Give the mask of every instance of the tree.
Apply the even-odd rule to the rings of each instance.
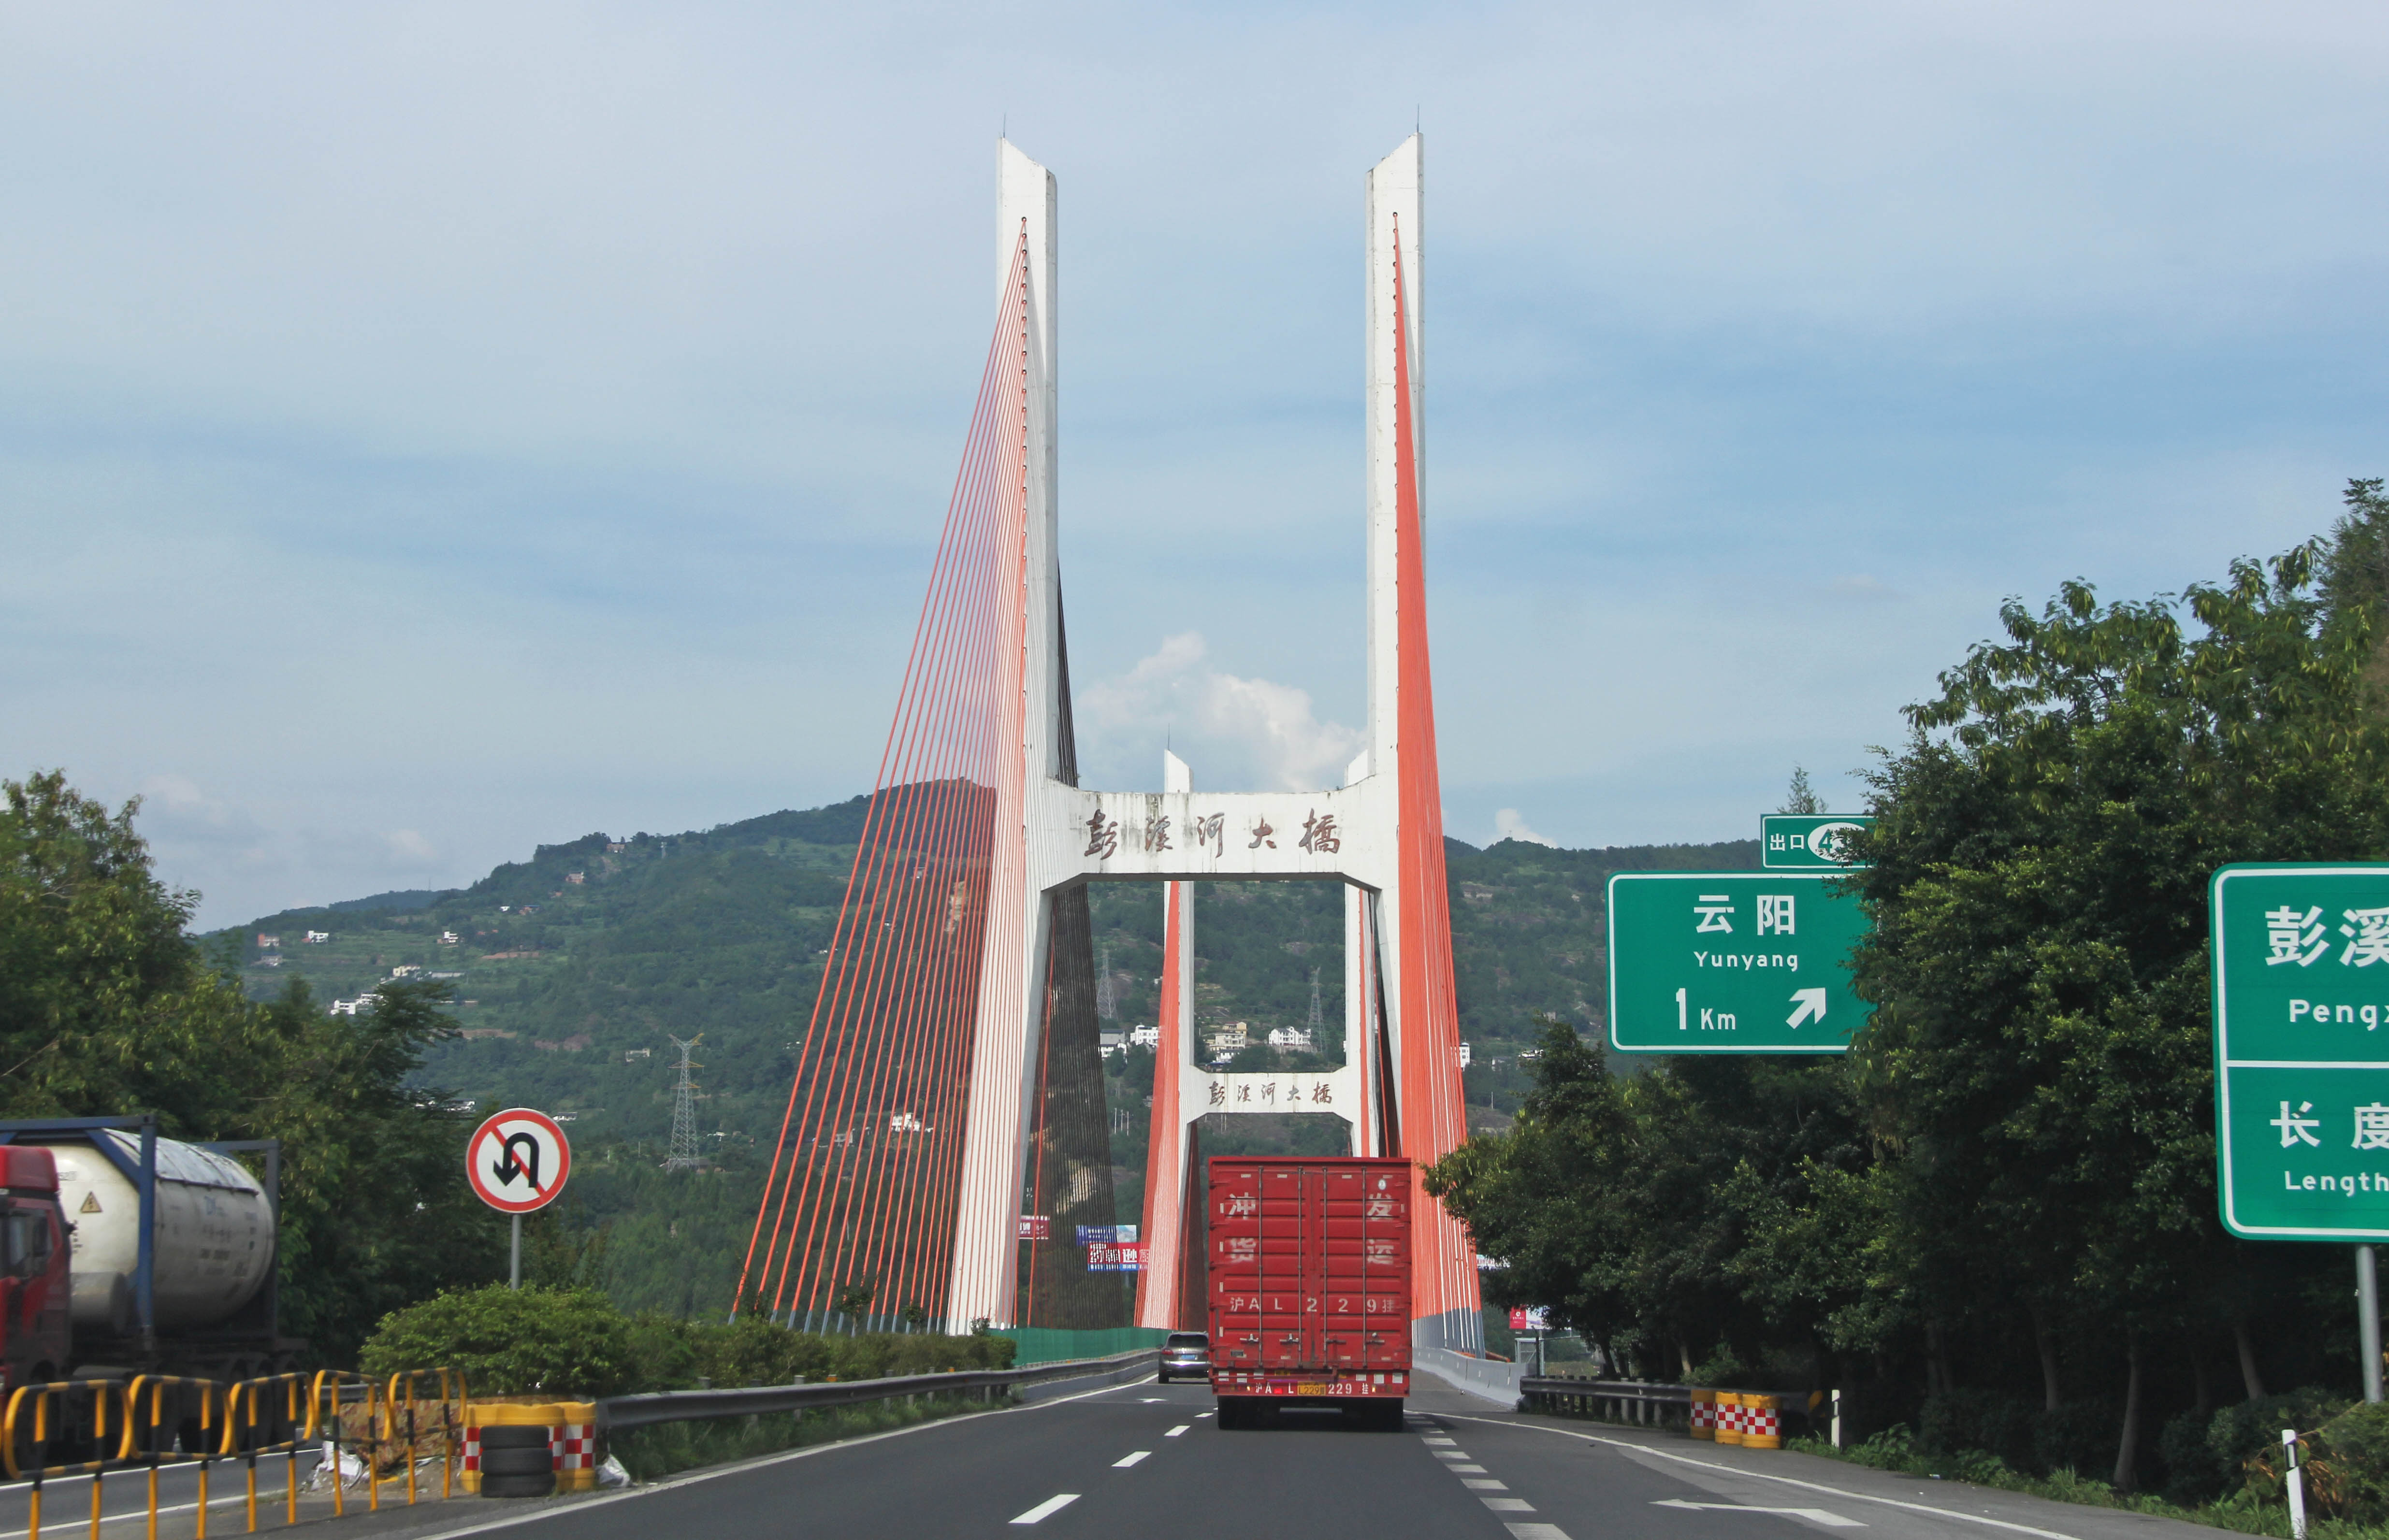
[[[1822,799],[1814,793],[1805,768],[1796,766],[1792,774],[1785,800],[1779,812],[1788,815],[1811,816],[1823,814],[1826,810]]]
[[[345,1363],[383,1313],[443,1286],[492,1277],[500,1254],[494,1219],[468,1196],[460,1157],[466,1127],[441,1096],[406,1088],[427,1045],[451,1032],[440,986],[391,984],[380,987],[378,1011],[330,1016],[297,980],[273,1003],[253,1005],[184,935],[198,896],[160,885],[134,824],[137,801],[112,813],[51,771],[0,784],[0,1116],[157,1114],[167,1136],[197,1140],[278,1138],[283,1143],[279,1267],[284,1330],[310,1338],[322,1358]]]
[[[2315,592],[2316,550],[2301,547],[2268,564],[2235,563],[2226,584],[2194,586],[2183,596],[2197,635],[2164,603],[2101,605],[2089,586],[2071,582],[2038,617],[2012,602],[2001,612],[2007,642],[1975,648],[1933,702],[1910,709],[1911,741],[1873,777],[1875,828],[1859,845],[1871,868],[1851,876],[1874,922],[1855,957],[1858,990],[1876,1007],[1851,1065],[1877,1132],[1896,1152],[1890,1215],[1932,1328],[1996,1329],[2016,1301],[2032,1326],[2048,1406],[2060,1399],[2055,1334],[2075,1323],[2120,1335],[2128,1365],[2114,1484],[2136,1484],[2144,1343],[2155,1334],[2212,1326],[2237,1260],[2215,1216],[2204,888],[2213,869],[2229,861],[2348,859],[2380,854],[2389,841],[2389,808],[2380,790],[2389,748],[2363,682],[2372,638],[2369,614],[2325,605]]]

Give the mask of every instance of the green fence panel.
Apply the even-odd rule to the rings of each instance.
[[[1100,1357],[1162,1345],[1169,1332],[1156,1329],[1125,1328],[1080,1330],[1028,1327],[995,1328],[995,1333],[1014,1340],[1017,1345],[1016,1367],[1066,1360]]]

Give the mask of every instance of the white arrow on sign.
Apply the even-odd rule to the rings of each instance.
[[[1701,1503],[1680,1499],[1655,1500],[1653,1505],[1682,1509],[1754,1512],[1795,1516],[1829,1527],[1868,1527],[1863,1523],[1822,1508],[1771,1508],[1726,1503]]]
[[[1787,1020],[1787,1026],[1797,1028],[1806,1021],[1812,1019],[1821,1022],[1827,1014],[1827,990],[1822,987],[1811,987],[1795,991],[1791,997],[1796,1007]]]

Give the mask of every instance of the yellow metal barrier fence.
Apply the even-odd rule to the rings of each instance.
[[[297,1524],[297,1454],[300,1444],[312,1438],[314,1431],[314,1409],[304,1387],[308,1377],[294,1371],[239,1381],[225,1391],[226,1410],[221,1456],[245,1455],[248,1533],[257,1531],[257,1463],[259,1455],[286,1454],[287,1525]]]
[[[117,1405],[121,1444],[130,1432],[130,1419],[124,1415],[125,1386],[114,1381],[94,1379],[26,1384],[11,1394],[5,1415],[0,1417],[0,1456],[11,1479],[32,1478],[28,1540],[40,1540],[42,1480],[54,1475],[89,1474],[92,1479],[91,1540],[100,1540],[103,1471],[111,1461],[107,1446],[109,1404]],[[95,1458],[46,1464],[52,1432],[51,1405],[54,1399],[83,1394],[91,1398],[90,1449]],[[27,1468],[19,1457],[20,1431],[30,1431],[37,1457],[46,1462]],[[32,1414],[30,1429],[20,1420],[31,1396]]]
[[[212,1381],[182,1376],[141,1375],[132,1381],[126,1390],[124,1455],[137,1455],[136,1444],[146,1445],[147,1456],[147,1540],[157,1540],[160,1468],[166,1463],[189,1463],[194,1457],[187,1453],[172,1462],[163,1457],[161,1431],[172,1425],[179,1433],[184,1401],[196,1391],[201,1436],[198,1464],[197,1540],[206,1540],[210,1488],[210,1467],[214,1457],[208,1435],[213,1432],[216,1408],[224,1393],[223,1386]],[[177,1414],[170,1422],[162,1416],[171,1397]],[[147,1411],[146,1423],[141,1416],[146,1393]],[[38,1524],[28,1540],[38,1540]]]
[[[28,1540],[41,1540],[44,1481],[52,1477],[88,1475],[93,1483],[89,1540],[100,1540],[106,1472],[138,1469],[147,1473],[147,1540],[158,1540],[159,1471],[171,1465],[194,1465],[198,1478],[195,1540],[207,1540],[211,1465],[239,1456],[245,1462],[247,1531],[259,1528],[257,1465],[259,1456],[286,1456],[286,1525],[298,1523],[297,1457],[301,1445],[324,1437],[336,1515],[345,1516],[342,1446],[365,1466],[370,1508],[377,1511],[385,1465],[403,1461],[408,1504],[417,1501],[417,1466],[429,1444],[442,1461],[441,1497],[452,1497],[463,1446],[464,1376],[441,1368],[401,1372],[383,1381],[337,1370],[261,1376],[229,1384],[188,1376],[140,1375],[127,1381],[90,1379],[27,1384],[10,1394],[0,1418],[0,1461],[9,1479],[30,1481]],[[86,1458],[52,1460],[54,1440]],[[185,1435],[192,1420],[198,1426],[197,1445]]]

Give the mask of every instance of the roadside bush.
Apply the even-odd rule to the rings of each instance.
[[[496,1286],[447,1293],[385,1317],[364,1350],[364,1372],[379,1378],[399,1369],[446,1366],[462,1370],[472,1392],[490,1394],[546,1394],[581,1399],[637,1392],[696,1388],[702,1382],[723,1388],[1009,1368],[1017,1346],[1011,1339],[993,1335],[880,1334],[829,1336],[796,1331],[756,1317],[727,1323],[693,1321],[650,1313],[627,1317],[601,1294],[584,1291],[527,1289],[519,1292]]]
[[[446,1367],[461,1370],[471,1392],[489,1394],[547,1394],[579,1400],[620,1394],[633,1386],[637,1368],[624,1316],[602,1294],[594,1292],[489,1287],[447,1292],[384,1317],[363,1349],[362,1367],[366,1375],[381,1378],[400,1369]]]

